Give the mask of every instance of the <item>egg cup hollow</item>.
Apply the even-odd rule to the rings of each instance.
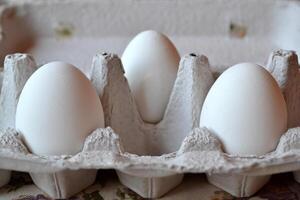
[[[84,170],[66,170],[50,173],[29,173],[35,185],[43,191],[53,198],[58,199],[63,199],[68,198],[72,196],[86,188],[94,183],[97,173],[97,169],[92,169]]]
[[[262,55],[274,46],[289,47],[289,49],[299,49],[299,36],[297,28],[299,12],[294,1],[239,1],[235,0],[226,5],[233,9],[224,9],[223,1],[215,1],[208,5],[206,0],[198,1],[191,0],[183,3],[178,3],[165,7],[166,1],[154,3],[150,1],[138,2],[136,6],[141,9],[132,9],[132,1],[124,1],[114,2],[91,0],[87,2],[77,0],[73,1],[54,1],[50,3],[43,1],[18,0],[20,1],[5,1],[9,4],[1,5],[1,25],[2,29],[1,40],[1,59],[8,53],[15,51],[29,51],[36,55],[38,60],[45,61],[53,58],[69,60],[82,66],[82,70],[87,72],[87,57],[93,51],[108,48],[112,48],[119,51],[119,44],[124,44],[125,40],[120,40],[119,36],[125,39],[142,27],[151,27],[172,34],[181,47],[180,51],[185,52],[193,48],[197,51],[211,52],[212,60],[220,66],[210,66],[224,69],[226,64],[239,60],[263,60]],[[112,133],[108,137],[98,131],[102,141],[106,141],[112,148],[92,149],[82,152],[69,158],[59,157],[55,160],[13,150],[12,145],[5,149],[0,142],[0,168],[38,173],[49,173],[55,171],[84,169],[89,168],[96,169],[113,168],[124,172],[142,177],[138,171],[142,171],[150,177],[158,174],[162,171],[172,172],[176,174],[191,173],[230,174],[259,176],[299,170],[300,148],[289,148],[263,157],[254,157],[244,158],[228,156],[218,149],[216,139],[209,132],[197,128],[198,118],[186,118],[187,110],[194,111],[194,116],[199,116],[198,101],[188,101],[191,95],[198,96],[186,89],[186,93],[178,93],[178,102],[173,109],[180,109],[184,111],[180,118],[181,112],[172,112],[179,117],[176,123],[195,123],[195,128],[188,130],[183,129],[165,134],[159,134],[152,132],[158,137],[150,137],[142,131],[128,130],[127,126],[136,126],[134,122],[115,125],[121,121],[112,116],[113,132],[103,128],[104,133]],[[279,51],[273,54],[271,65],[267,66],[269,70],[276,78],[287,100],[289,109],[289,128],[299,126],[299,99],[298,65],[290,52]],[[103,91],[101,87],[105,90],[109,90],[119,75],[108,75],[112,80],[100,77],[106,73],[105,61],[115,65],[107,59],[98,58],[104,66],[98,69],[104,71],[93,81],[103,83],[98,85],[97,90],[103,92],[102,101],[115,101],[114,95],[107,95],[109,91]],[[7,109],[5,113],[0,109],[0,122],[10,123],[8,116],[13,116],[15,103],[12,93],[5,93],[5,100],[0,102],[0,107]],[[114,112],[117,117],[121,105],[116,103],[108,108],[106,113]],[[284,142],[298,141],[299,129],[295,128],[286,134],[295,132],[294,136]],[[118,135],[123,140],[124,151],[114,151],[117,147],[117,139]],[[20,83],[17,82],[7,87],[10,91],[17,91]],[[192,76],[188,76],[180,84],[185,85],[191,82]],[[164,11],[164,15],[154,15],[155,11]],[[126,109],[132,105],[119,101]],[[154,126],[141,125],[153,130]],[[122,93],[126,90],[120,89],[117,93]],[[106,144],[100,142],[98,148]],[[149,170],[157,173],[148,174]],[[189,19],[193,19],[191,23],[187,23]],[[91,136],[98,134],[96,130]],[[261,16],[268,16],[261,20]],[[122,114],[125,118],[130,116]],[[110,120],[109,114],[106,121]],[[3,84],[7,86],[7,80]],[[142,52],[136,51],[137,55]],[[123,133],[121,128],[126,129]],[[123,12],[118,12],[121,8]],[[11,142],[16,141],[12,138]],[[170,142],[166,143],[167,138]]]
[[[34,60],[31,56],[23,54],[16,54],[7,56],[4,62],[4,70],[0,71],[1,75],[0,90],[0,104],[3,106],[0,106],[0,131],[10,127],[14,127],[15,121],[15,117],[16,107],[19,95],[22,89],[30,75],[35,71],[36,67]],[[10,171],[0,170],[0,187],[8,183],[10,179],[11,173]]]
[[[14,54],[6,57],[5,60],[3,76],[3,88],[1,84],[1,91],[0,102],[7,105],[0,107],[0,111],[1,115],[0,120],[0,130],[4,130],[8,128],[13,128],[15,123],[15,115],[18,99],[23,87],[28,79],[38,67],[37,66],[34,60],[31,56],[24,54]],[[79,170],[66,170],[50,173],[30,173],[30,174],[35,185],[52,197],[55,198],[67,198],[77,193],[95,182],[97,170],[93,169],[85,170],[84,168]],[[16,142],[10,143],[8,138],[2,137],[2,146],[15,144],[16,146],[20,145],[23,149],[23,153],[28,153],[26,146],[22,143],[21,138]],[[2,170],[0,172],[0,184],[1,186],[7,183],[10,178],[10,171]],[[15,133],[15,137],[20,137],[21,134]]]
[[[182,174],[172,173],[166,172],[166,176],[162,176],[156,177],[158,175],[152,175],[148,172],[149,173],[145,176],[133,174],[125,170],[118,170],[117,173],[119,179],[121,183],[137,193],[138,194],[144,198],[157,198],[165,194],[169,191],[171,190],[181,183],[184,175]],[[153,174],[156,174],[155,170]]]
[[[201,113],[202,104],[209,89],[213,82],[212,74],[208,68],[208,62],[206,57],[198,57],[192,54],[183,58],[180,64],[178,73],[166,112],[162,121],[155,125],[144,123],[139,116],[132,96],[129,94],[125,105],[131,105],[131,111],[126,112],[126,108],[123,109],[123,113],[116,111],[116,114],[112,113],[108,114],[110,122],[109,125],[119,134],[125,148],[126,152],[142,155],[146,154],[154,157],[155,155],[167,153],[178,150],[178,144],[182,144],[184,138],[179,134],[183,132],[191,132],[194,128],[198,126],[198,117],[195,113]],[[216,174],[208,175],[208,181],[236,196],[242,197],[251,196],[265,185],[269,179],[271,175],[249,175],[232,174],[224,176]],[[298,67],[297,58],[293,52],[279,50],[272,53],[267,68],[272,73],[282,90],[292,86],[289,81],[295,81],[291,75],[291,71]],[[118,171],[119,178],[123,184],[135,191],[144,197],[154,198],[164,194],[155,195],[148,193],[157,187],[149,182],[160,185],[161,178],[156,178],[157,181],[153,180],[154,176],[150,176],[131,174],[127,170]],[[131,146],[132,143],[128,137],[122,137],[122,131],[127,131],[117,125],[129,123],[123,120],[129,117],[129,113],[136,113],[130,120],[135,123],[136,130],[128,130],[128,133],[145,134],[140,138],[145,138],[156,135],[157,139],[150,138],[146,140],[146,145],[150,146],[147,151],[147,148],[129,149],[137,146]],[[122,69],[121,62],[117,57],[106,54],[103,61],[98,61],[98,63],[102,63],[102,67],[98,64],[100,69],[105,65],[107,65],[106,69],[113,71],[112,66],[115,66],[115,70]],[[125,79],[123,84],[121,82],[114,93],[113,86],[109,91],[112,93],[107,95],[116,94],[121,91],[128,91],[129,89]],[[179,103],[196,108],[194,102],[198,102],[201,107],[195,109],[194,113],[187,109],[180,112],[176,109],[184,107],[177,104]],[[93,64],[92,82],[93,80],[93,75],[97,74],[97,61],[100,57],[95,57]],[[206,85],[198,86],[198,90],[188,87],[198,81]],[[289,106],[289,120],[293,119],[295,112]],[[170,133],[179,136],[182,140],[177,140],[168,135],[170,130]],[[291,98],[286,96],[288,105],[296,103]],[[143,190],[136,185],[145,185],[145,181],[147,190]],[[121,103],[116,102],[111,105],[105,105],[109,107],[117,106]],[[180,102],[181,97],[191,96],[185,100]],[[94,81],[95,88],[99,88],[99,84]],[[186,125],[192,121],[195,123],[189,126]],[[168,146],[171,140],[174,146]],[[284,95],[290,94],[286,89]],[[229,180],[233,184],[225,184]],[[118,99],[127,99],[123,96]],[[128,116],[121,117],[122,113]],[[152,141],[156,141],[156,144],[151,144]],[[135,180],[133,184],[129,179]],[[108,98],[105,94],[102,98]],[[176,134],[176,130],[182,132]],[[113,84],[119,85],[118,81]],[[176,179],[180,180],[179,175]],[[183,119],[189,119],[187,122]],[[135,126],[126,126],[131,128]],[[159,131],[162,127],[162,133]],[[182,127],[186,127],[183,131]],[[145,170],[144,174],[148,174]],[[181,122],[178,118],[181,117]],[[123,80],[121,78],[116,80]]]
[[[236,197],[247,197],[251,196],[261,189],[269,180],[271,176],[270,175],[264,176],[255,176],[239,175],[229,174],[221,175],[215,174],[213,175],[207,175],[207,178],[210,183],[218,187]]]
[[[184,56],[181,60],[172,92],[169,98],[169,102],[166,109],[162,120],[156,124],[150,124],[143,121],[140,115],[126,79],[124,75],[124,71],[121,60],[115,55],[106,54],[99,54],[94,57],[92,67],[91,80],[101,98],[103,105],[106,120],[106,124],[114,129],[119,135],[122,141],[122,146],[127,153],[136,154],[142,156],[159,156],[177,151],[185,138],[189,132],[199,124],[199,114],[205,97],[214,80],[212,73],[209,69],[208,59],[204,56],[197,56],[193,54]],[[148,173],[146,169],[141,173],[129,173],[128,170],[122,170],[117,172],[119,179],[123,184],[144,197],[149,198],[156,198],[161,196],[179,184],[182,180],[183,174],[172,173],[166,176],[164,173],[160,173],[156,170],[152,173]],[[106,81],[107,90],[103,89],[103,82],[100,77]],[[155,174],[161,174],[158,178]],[[185,107],[179,106],[184,104]]]
[[[1,120],[0,133],[0,169],[24,171],[34,174],[43,174],[49,178],[49,174],[62,172],[66,170],[105,169],[116,169],[122,183],[143,196],[148,197],[161,196],[181,182],[184,173],[206,173],[210,175],[211,183],[217,185],[225,181],[217,177],[224,173],[226,180],[230,176],[239,180],[250,180],[263,176],[290,171],[299,171],[300,147],[300,110],[298,85],[300,79],[298,61],[295,52],[279,50],[272,53],[267,68],[276,79],[284,94],[288,105],[289,125],[290,129],[282,136],[275,151],[262,156],[242,157],[225,154],[222,150],[219,140],[205,128],[199,128],[199,119],[203,101],[213,81],[207,58],[193,54],[184,56],[181,60],[179,69],[172,93],[162,121],[157,124],[148,124],[141,120],[124,74],[121,61],[115,54],[98,54],[94,57],[91,73],[91,80],[100,97],[105,115],[106,128],[95,130],[87,137],[82,151],[73,156],[43,157],[28,153],[20,140],[16,129],[8,130],[10,119],[14,119],[16,103],[18,99],[18,94],[22,89],[18,79],[29,76],[32,61],[31,57],[25,54],[8,56],[7,59],[13,59],[15,62],[5,62],[6,68],[14,68],[4,73],[4,80],[8,77],[14,77],[4,81],[1,93],[0,114]],[[233,186],[238,186],[242,182],[236,182]],[[22,76],[16,76],[24,69]],[[227,188],[235,195],[234,190]],[[23,62],[17,62],[20,57]]]

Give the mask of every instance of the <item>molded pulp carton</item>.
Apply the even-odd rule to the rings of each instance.
[[[290,171],[294,171],[295,180],[300,181],[300,117],[299,66],[296,52],[273,49],[283,48],[298,50],[297,23],[294,19],[299,13],[299,1],[225,1],[219,0],[212,2],[204,0],[198,1],[191,0],[174,3],[166,1],[149,2],[144,0],[136,2],[126,0],[121,2],[92,0],[86,1],[45,1],[15,0],[1,4],[1,34],[0,57],[4,62],[4,70],[0,72],[0,170],[0,186],[8,182],[10,175],[10,170],[25,171],[30,173],[35,184],[53,198],[66,198],[82,190],[93,183],[97,170],[112,168],[116,169],[121,182],[144,197],[154,198],[163,195],[180,183],[185,173],[207,173],[208,181],[236,196],[250,196],[262,187],[272,174]],[[29,153],[20,134],[14,128],[15,111],[19,96],[26,81],[40,65],[52,60],[63,60],[78,66],[90,79],[98,93],[104,109],[106,128],[93,131],[86,139],[83,150],[75,155],[49,156],[40,156]],[[199,128],[199,118],[203,102],[209,89],[219,74],[230,65],[240,62],[250,61],[263,64],[271,51],[266,68],[275,77],[287,101],[289,130],[282,136],[275,151],[262,156],[252,156],[242,157],[223,153],[219,140],[205,128]],[[182,56],[176,81],[163,120],[156,125],[144,123],[140,117],[126,80],[121,61],[117,55],[108,53],[96,53],[100,51],[108,51],[120,54],[131,37],[138,32],[149,28],[158,30],[170,35]],[[34,55],[22,54],[9,54],[16,52],[25,52]],[[208,56],[193,54],[188,52],[200,52]],[[160,16],[154,13],[165,13]]]

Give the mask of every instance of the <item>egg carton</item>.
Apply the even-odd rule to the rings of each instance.
[[[141,118],[125,77],[121,61],[116,55],[105,53],[94,56],[92,63],[92,71],[90,79],[100,97],[104,111],[106,128],[94,130],[86,139],[82,151],[75,155],[47,156],[41,156],[30,153],[23,141],[20,133],[14,129],[14,123],[16,107],[20,93],[26,81],[38,67],[31,55],[23,54],[15,54],[6,56],[4,66],[2,87],[0,97],[0,170],[0,184],[4,184],[9,180],[10,170],[29,172],[35,184],[53,198],[67,198],[82,190],[93,183],[98,169],[116,169],[120,182],[144,197],[151,198],[162,196],[181,182],[185,173],[206,173],[209,182],[238,197],[250,196],[260,189],[269,179],[272,174],[293,171],[295,180],[300,182],[300,117],[300,96],[299,87],[300,75],[297,55],[292,51],[277,50],[271,54],[266,68],[276,79],[286,99],[288,111],[288,124],[290,128],[281,138],[276,149],[268,154],[260,156],[251,155],[247,156],[230,155],[222,151],[222,145],[217,138],[205,128],[199,128],[199,119],[202,105],[209,89],[215,80],[209,64],[208,58],[202,55],[188,54],[181,59],[176,80],[162,121],[157,124],[147,124]]]

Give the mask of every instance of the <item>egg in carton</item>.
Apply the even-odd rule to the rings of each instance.
[[[106,128],[93,131],[86,139],[82,151],[75,155],[49,156],[41,156],[30,153],[24,144],[21,136],[14,128],[15,111],[19,96],[26,81],[37,68],[36,64],[31,56],[24,54],[16,54],[7,56],[5,60],[4,78],[2,84],[0,110],[1,133],[0,142],[0,163],[1,173],[5,175],[0,177],[3,185],[8,179],[10,170],[25,171],[30,173],[36,185],[54,198],[66,198],[78,192],[94,182],[97,169],[116,169],[121,182],[128,187],[144,197],[153,198],[163,195],[180,183],[184,173],[206,173],[210,182],[234,195],[243,197],[252,195],[264,185],[272,174],[290,171],[294,171],[295,180],[299,181],[300,137],[299,128],[290,128],[281,138],[276,149],[272,152],[261,156],[239,156],[227,154],[222,151],[222,146],[217,137],[205,128],[199,128],[199,119],[204,100],[214,80],[207,58],[193,54],[186,55],[181,60],[178,73],[172,93],[162,121],[155,125],[145,123],[141,118],[125,77],[121,61],[116,55],[104,53],[96,55],[93,59],[91,81],[99,94],[104,110]],[[299,125],[300,106],[298,102],[299,97],[298,86],[299,76],[297,55],[293,52],[280,50],[271,54],[267,68],[273,75],[279,84],[286,99],[288,111],[289,127],[295,127]]]

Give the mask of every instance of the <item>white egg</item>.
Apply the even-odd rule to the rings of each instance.
[[[216,81],[210,90],[205,100],[201,114],[200,121],[200,127],[206,127],[220,139],[226,152],[231,154],[246,155],[261,155],[269,152],[275,149],[281,136],[287,130],[287,110],[285,100],[277,83],[268,71],[259,65],[248,63],[243,63],[234,66],[225,71]]]
[[[104,127],[104,116],[102,106],[99,98],[90,82],[80,70],[69,64],[61,62],[52,62],[41,67],[28,79],[21,93],[17,107],[16,116],[16,128],[23,136],[26,144],[33,153],[40,155],[59,155],[66,154],[70,155],[78,153],[82,148],[86,137],[95,129]]]
[[[177,74],[180,57],[175,47],[169,39],[163,34],[153,31],[146,31],[137,35],[127,46],[122,56],[122,61],[125,71],[125,75],[129,83],[130,88],[137,104],[138,109],[142,119],[147,122],[152,123],[158,123],[163,117]]]

